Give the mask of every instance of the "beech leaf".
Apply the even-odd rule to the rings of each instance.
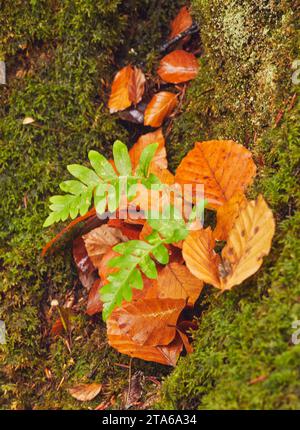
[[[170,25],[171,29],[171,32],[168,39],[172,39],[179,34],[183,32],[192,26],[193,23],[192,18],[186,6],[183,6],[177,15],[171,23]]]
[[[133,104],[131,103],[138,104],[142,97],[144,92],[145,82],[145,77],[142,71],[139,69],[130,65],[128,65],[120,70],[116,75],[113,82],[112,86],[111,93],[108,104],[111,113],[124,110]]]
[[[158,295],[159,299],[167,298],[188,300],[188,304],[193,305],[198,298],[203,288],[203,282],[190,273],[186,266],[175,262],[173,262],[164,267],[159,273],[158,280]]]
[[[79,384],[72,388],[69,388],[68,390],[71,396],[80,401],[90,401],[94,399],[100,392],[102,387],[102,385],[97,383],[92,383],[90,384]]]
[[[92,262],[96,268],[99,268],[103,255],[108,251],[110,251],[111,247],[122,241],[126,241],[129,239],[122,234],[121,230],[111,227],[107,225],[102,225],[83,236],[83,238],[87,252]]]
[[[177,105],[177,98],[176,94],[165,91],[163,91],[154,95],[147,107],[145,111],[144,124],[149,126],[156,127],[160,127],[162,124],[165,118],[169,116]]]
[[[121,308],[116,309],[114,312],[116,320],[122,333],[128,334],[131,340],[140,345],[168,345],[174,339],[176,332],[176,325],[178,317],[185,305],[185,300],[179,299],[171,299],[167,298],[162,300],[152,299],[142,299],[134,302],[123,304]]]
[[[275,229],[275,223],[272,213],[261,195],[256,200],[248,202],[241,210],[229,234],[226,245],[222,251],[221,256],[217,255],[214,250],[215,242],[212,231],[209,226],[206,230],[200,230],[196,232],[191,232],[183,244],[183,256],[189,270],[198,278],[222,290],[227,290],[242,283],[246,279],[255,273],[260,267],[263,261],[263,257],[269,253]]]
[[[160,62],[160,66],[157,72],[163,81],[176,84],[194,79],[197,76],[199,67],[198,62],[194,54],[189,53],[183,50],[176,50],[164,56]]]
[[[253,161],[251,152],[239,144],[229,140],[214,140],[203,142],[197,142],[194,149],[190,151],[187,155],[181,162],[176,172],[175,177],[176,182],[183,184],[193,184],[195,190],[196,184],[204,184],[204,196],[208,203],[208,207],[215,208],[222,205],[232,197],[236,192],[244,192],[247,186],[251,184],[256,172],[256,167]]]

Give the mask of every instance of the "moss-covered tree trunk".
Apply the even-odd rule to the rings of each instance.
[[[122,395],[127,386],[128,370],[118,364],[128,364],[128,357],[119,355],[106,345],[104,328],[99,318],[92,319],[79,312],[74,319],[71,353],[62,339],[54,339],[49,336],[49,308],[53,297],[62,303],[70,296],[75,298],[81,290],[68,246],[45,261],[40,256],[41,247],[56,231],[43,232],[42,225],[46,215],[47,197],[56,192],[58,184],[64,177],[66,164],[84,162],[88,149],[98,149],[109,155],[112,142],[118,137],[132,145],[136,137],[136,130],[128,128],[109,115],[106,105],[112,74],[126,63],[142,64],[149,72],[154,70],[158,57],[157,50],[167,35],[169,22],[184,1],[129,0],[0,1],[0,60],[6,60],[8,85],[0,87],[1,224],[0,249],[1,254],[0,319],[6,320],[7,344],[0,347],[0,404],[2,408],[71,408],[86,407],[70,397],[65,388],[75,383],[93,380],[104,384],[103,399],[116,398],[115,408],[122,406]],[[203,53],[199,76],[189,87],[182,113],[175,122],[167,143],[173,169],[195,141],[227,138],[237,140],[252,150],[259,168],[258,178],[252,194],[263,192],[277,217],[277,232],[272,251],[259,273],[238,289],[216,298],[207,288],[208,295],[195,336],[195,352],[189,357],[183,358],[164,383],[159,407],[184,408],[299,408],[299,367],[300,347],[291,343],[293,321],[300,319],[299,244],[299,211],[299,187],[297,183],[297,161],[299,157],[299,104],[293,96],[300,88],[292,79],[291,63],[298,58],[296,24],[296,1],[234,0],[193,0],[191,4],[194,17],[199,25]],[[169,369],[135,360],[134,368],[159,378],[170,373]],[[34,117],[35,123],[26,127],[21,121],[26,117]],[[283,118],[275,128],[276,117],[280,110],[284,110]],[[150,382],[145,391],[154,389]]]

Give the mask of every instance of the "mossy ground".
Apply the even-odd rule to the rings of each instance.
[[[72,351],[70,355],[63,340],[50,338],[48,331],[57,315],[53,315],[49,322],[46,318],[52,298],[56,298],[63,304],[67,294],[85,295],[78,281],[69,246],[45,260],[40,257],[41,249],[60,227],[46,230],[41,227],[47,214],[48,196],[57,193],[59,183],[68,176],[65,165],[76,162],[84,163],[89,149],[97,149],[110,157],[111,145],[117,138],[129,143],[134,142],[126,129],[108,113],[106,106],[112,76],[127,60],[136,63],[144,62],[150,71],[158,48],[166,34],[169,21],[175,13],[180,2],[154,1],[89,0],[43,1],[0,1],[0,59],[6,61],[8,86],[0,86],[1,237],[1,257],[0,318],[7,323],[7,345],[0,347],[0,408],[89,408],[115,395],[117,408],[128,382],[128,369],[120,367],[114,363],[129,363],[129,357],[121,356],[107,346],[105,326],[101,322],[101,318],[92,319],[84,315],[84,306],[73,322]],[[104,383],[102,397],[87,406],[78,402],[67,393],[66,388],[84,380]],[[146,375],[167,374],[164,367],[140,363]],[[24,117],[33,117],[36,122],[28,127],[21,124]],[[47,380],[45,368],[51,370],[52,378]],[[134,370],[140,368],[137,360]]]
[[[112,142],[117,138],[133,143],[131,132],[107,113],[106,105],[112,74],[127,61],[142,62],[150,72],[157,58],[156,50],[166,34],[168,22],[182,2],[158,1],[85,0],[51,1],[0,1],[0,57],[4,57],[8,71],[8,87],[0,87],[1,229],[1,257],[0,318],[6,321],[9,343],[0,349],[1,408],[89,408],[115,394],[117,408],[127,385],[128,371],[115,363],[129,363],[128,357],[116,353],[105,343],[105,329],[99,318],[87,318],[83,312],[75,314],[71,355],[62,339],[53,340],[47,333],[50,323],[46,318],[51,298],[58,298],[62,303],[67,294],[82,295],[68,246],[45,261],[40,258],[41,247],[56,231],[43,231],[42,225],[47,213],[47,197],[57,191],[58,183],[67,177],[66,164],[87,160],[87,150],[95,148],[109,155]],[[177,367],[165,381],[159,408],[300,408],[299,346],[291,344],[292,322],[300,318],[299,245],[299,187],[297,183],[297,162],[299,155],[299,103],[285,115],[278,127],[273,128],[277,113],[299,88],[291,83],[291,63],[298,58],[296,31],[296,1],[238,0],[192,0],[193,13],[200,26],[203,54],[199,76],[189,87],[183,111],[174,122],[168,144],[171,166],[175,167],[196,140],[232,138],[252,149],[260,171],[252,195],[262,191],[277,217],[277,231],[272,250],[259,273],[237,289],[218,297],[208,287],[192,355],[181,359]],[[65,388],[84,381],[95,381],[104,383],[104,391],[97,401],[84,405],[71,398]],[[141,368],[146,374],[163,376],[170,372],[166,368],[135,360],[135,369]],[[24,116],[32,116],[37,122],[30,126],[21,125]],[[260,376],[265,379],[252,385],[248,382]],[[44,368],[51,369],[52,379],[47,379]]]

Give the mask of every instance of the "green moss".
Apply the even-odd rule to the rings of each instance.
[[[221,3],[217,1],[210,2],[194,0],[193,4],[194,12],[201,25],[201,33],[204,46],[204,58],[201,62],[202,68],[197,80],[190,87],[184,111],[174,127],[170,145],[173,150],[173,160],[174,166],[194,141],[216,138],[232,138],[252,148],[259,170],[257,180],[251,194],[263,193],[274,212],[277,222],[277,228],[271,252],[260,271],[241,286],[219,297],[209,287],[204,311],[199,321],[199,328],[194,334],[194,353],[180,361],[176,369],[164,382],[160,408],[239,409],[299,409],[300,403],[299,362],[300,346],[292,344],[291,339],[294,330],[291,324],[300,317],[299,293],[299,269],[300,253],[299,230],[299,186],[297,176],[300,151],[299,102],[287,113],[278,127],[273,127],[277,113],[298,89],[291,81],[291,63],[297,56],[297,36],[295,31],[292,2],[225,1]]]
[[[45,260],[40,257],[41,248],[61,226],[46,231],[41,227],[47,215],[48,197],[56,193],[60,182],[67,177],[66,164],[86,161],[88,149],[97,149],[110,156],[111,146],[116,138],[129,142],[131,138],[126,130],[108,111],[106,106],[112,74],[126,61],[146,61],[149,69],[156,50],[167,30],[166,25],[178,7],[177,1],[166,9],[167,2],[106,0],[28,1],[18,0],[13,2],[1,1],[0,34],[0,56],[6,59],[9,85],[0,87],[0,165],[1,211],[0,253],[1,257],[0,318],[5,320],[7,328],[7,345],[0,347],[0,408],[75,408],[89,407],[74,400],[66,391],[67,387],[78,382],[95,380],[104,384],[103,395],[96,403],[116,395],[116,407],[120,403],[122,391],[127,384],[128,370],[114,364],[120,362],[129,364],[129,357],[119,355],[106,344],[105,328],[99,319],[94,320],[86,316],[75,317],[73,324],[71,354],[63,340],[51,338],[48,331],[57,315],[48,316],[51,299],[56,298],[63,304],[67,294],[87,297],[78,282],[69,246]],[[165,374],[163,366],[143,365],[143,372]],[[28,116],[34,117],[35,123],[25,126],[21,121]],[[51,371],[52,379],[46,379],[45,367]],[[136,54],[128,53],[129,43],[134,47]],[[142,366],[138,360],[134,369]],[[84,304],[80,312],[84,316]]]

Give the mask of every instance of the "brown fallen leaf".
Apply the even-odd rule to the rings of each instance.
[[[180,10],[176,17],[174,19],[170,24],[171,30],[169,37],[169,39],[172,39],[179,34],[190,28],[193,23],[192,18],[186,6],[183,6]]]
[[[165,139],[162,132],[161,128],[157,130],[143,135],[142,135],[129,151],[130,157],[132,164],[134,170],[138,165],[142,151],[150,144],[154,143],[158,143],[159,145],[153,158],[150,167],[149,171],[152,172],[151,168],[155,165],[156,166],[162,169],[166,169],[168,165],[166,154],[165,143]]]
[[[103,307],[103,303],[100,298],[100,291],[102,287],[103,283],[100,279],[97,279],[94,283],[89,293],[87,306],[86,311],[86,313],[90,316],[91,316],[102,311]]]
[[[187,353],[187,354],[191,354],[193,352],[193,348],[192,345],[191,345],[187,335],[183,332],[181,330],[177,329],[177,333],[178,333],[183,343],[185,349]]]
[[[115,218],[117,219],[109,219],[107,226],[108,224],[108,226],[117,228],[121,230],[122,234],[126,236],[129,240],[135,240],[139,239],[140,234],[142,227],[141,225],[137,225],[131,224],[121,219]]]
[[[144,123],[146,125],[154,127],[160,127],[162,124],[165,118],[169,116],[177,105],[177,98],[176,94],[165,91],[163,91],[154,95],[147,107],[145,112]]]
[[[222,290],[227,290],[241,283],[256,272],[261,266],[263,261],[263,257],[269,253],[275,229],[275,223],[272,212],[268,207],[262,196],[258,196],[257,200],[248,202],[245,207],[241,210],[229,234],[227,242],[221,253],[221,257],[214,252],[215,241],[210,227],[205,230],[200,230],[189,234],[183,245],[183,256],[189,270],[198,278]]]
[[[262,375],[261,375],[253,379],[248,382],[249,385],[254,385],[261,382],[265,381],[268,377],[269,376],[264,374]]]
[[[204,195],[212,209],[222,205],[238,192],[244,192],[247,186],[251,184],[256,173],[256,167],[253,161],[251,152],[241,145],[229,140],[212,140],[214,141],[197,142],[194,149],[190,151],[182,161],[177,169],[175,176],[176,183],[185,184],[193,184],[194,190],[197,184],[204,184]]]
[[[128,107],[133,103],[137,104],[141,99],[144,93],[145,79],[143,72],[139,69],[130,65],[128,65],[120,70],[116,75],[113,82],[112,86],[111,93],[108,104],[111,113],[124,110]]]
[[[175,366],[179,356],[182,350],[183,346],[180,336],[176,337],[168,346],[154,346],[144,345],[142,346],[132,341],[128,335],[122,333],[117,322],[114,317],[114,312],[107,321],[107,332],[109,345],[121,353],[128,355],[131,357],[139,358],[147,361],[151,361],[166,365]]]
[[[68,390],[71,396],[80,401],[90,401],[94,399],[100,392],[102,387],[102,385],[98,383],[92,383],[90,384],[79,384],[72,388],[69,388]]]
[[[183,50],[175,50],[163,57],[160,63],[159,68],[157,72],[163,81],[176,84],[188,81],[193,79],[197,76],[198,72],[199,66],[198,62],[194,54],[189,53]]]
[[[221,241],[227,240],[229,234],[240,211],[248,203],[243,193],[237,193],[231,197],[225,204],[217,209],[217,222],[216,227],[213,232],[213,235],[216,240]]]
[[[22,122],[23,125],[28,125],[33,123],[36,121],[31,117],[25,117]]]
[[[95,267],[99,268],[103,255],[108,251],[115,245],[120,242],[124,242],[128,240],[128,238],[122,234],[121,230],[111,227],[107,225],[102,225],[83,236],[83,238],[88,255],[92,262]]]
[[[176,324],[180,313],[185,306],[185,300],[181,299],[170,299],[168,298],[159,300],[155,299],[143,299],[123,304],[122,307],[118,308],[114,311],[114,317],[117,322],[121,332],[129,336],[132,341],[140,345],[148,345],[152,346],[163,345],[168,345],[174,338],[176,334]]]
[[[203,282],[191,274],[187,267],[178,263],[174,262],[167,265],[159,272],[158,279],[158,297],[161,299],[167,298],[188,300],[188,304],[193,305],[198,298],[203,288]]]
[[[128,92],[129,94],[129,100],[136,105],[140,102],[144,93],[146,80],[144,74],[139,68],[135,67],[133,67],[131,78],[129,82]]]

